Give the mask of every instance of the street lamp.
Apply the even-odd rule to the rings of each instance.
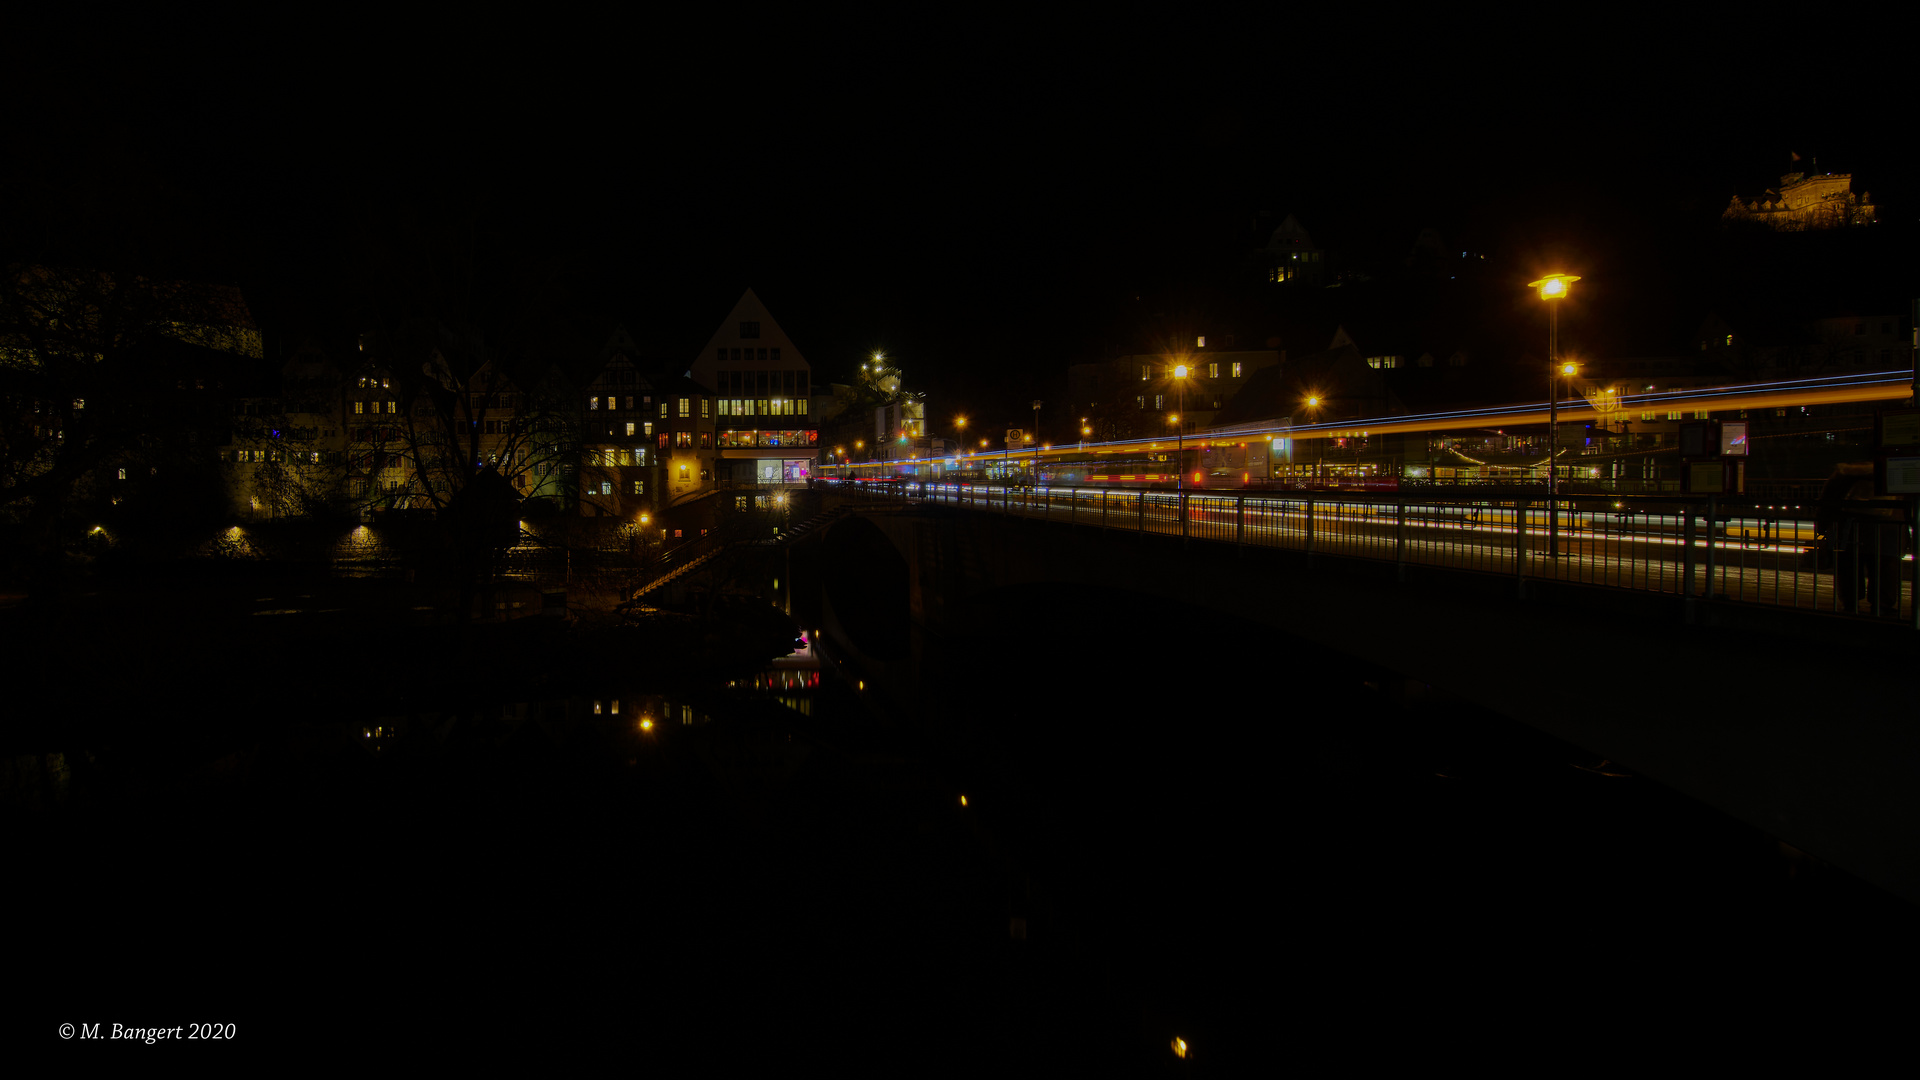
[[[1039,400],[1035,400],[1031,402],[1034,415],[1034,424],[1026,441],[1032,443],[1037,435],[1039,414],[1043,403]],[[1037,490],[1037,481],[1038,475],[1036,459],[1031,475],[1034,482],[1034,486]]]
[[[1185,530],[1184,497],[1184,454],[1183,450],[1184,426],[1179,414],[1184,414],[1184,394],[1189,368],[1184,364],[1179,364],[1174,367],[1173,374],[1179,385],[1179,411],[1174,418],[1177,428],[1177,450],[1176,454],[1177,472],[1176,478],[1177,502],[1182,509],[1182,530],[1184,535]]]
[[[1313,477],[1315,483],[1319,483],[1324,451],[1324,441],[1317,436],[1313,441],[1316,452],[1316,468]],[[1310,395],[1306,401],[1309,412],[1309,423],[1317,423],[1318,410],[1320,405],[1320,398],[1316,395]]]
[[[1579,276],[1554,273],[1530,283],[1526,287],[1538,289],[1540,297],[1549,304],[1549,370],[1548,374],[1549,420],[1548,471],[1549,557],[1557,557],[1557,413],[1558,381],[1562,374],[1557,351],[1557,301],[1565,298],[1572,282],[1579,280]],[[1572,374],[1570,366],[1564,374]]]

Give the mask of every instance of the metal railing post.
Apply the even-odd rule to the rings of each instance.
[[[1314,501],[1310,491],[1305,496],[1304,502],[1306,519],[1306,528],[1305,547],[1308,564],[1311,565],[1314,551],[1315,527]]]
[[[1682,596],[1691,599],[1695,594],[1694,568],[1695,564],[1694,538],[1695,532],[1695,507],[1687,504],[1684,509],[1683,542],[1683,585]]]
[[[1523,600],[1525,596],[1525,563],[1527,547],[1526,522],[1526,508],[1525,501],[1521,499],[1514,499],[1514,514],[1516,522],[1515,554],[1516,580],[1517,593]]]
[[[1236,497],[1236,536],[1235,541],[1237,548],[1244,548],[1245,518],[1245,494]]]
[[[1405,533],[1406,517],[1406,505],[1404,497],[1396,498],[1396,523],[1395,536],[1396,558],[1396,579],[1403,582],[1406,580],[1406,537]]]
[[[1704,562],[1705,578],[1704,596],[1709,599],[1718,599],[1714,578],[1715,560],[1714,538],[1717,525],[1717,498],[1709,497],[1707,504],[1706,531],[1706,546]]]

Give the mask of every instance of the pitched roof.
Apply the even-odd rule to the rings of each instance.
[[[715,372],[725,366],[718,360],[718,349],[739,347],[781,349],[781,367],[811,369],[809,365],[751,288],[747,288],[701,352],[683,371],[696,381],[709,386],[716,384]]]

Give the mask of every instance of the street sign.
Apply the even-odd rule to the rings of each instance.
[[[1920,450],[1920,409],[1891,409],[1881,411],[1877,417],[1877,445],[1883,450],[1909,449]]]
[[[1920,494],[1920,456],[1888,456],[1877,459],[1878,493],[1891,495]]]
[[[1716,420],[1699,420],[1681,424],[1679,430],[1679,451],[1682,459],[1718,459],[1722,451],[1721,424]]]
[[[1743,493],[1746,462],[1739,458],[1725,459],[1715,459],[1687,461],[1682,464],[1682,491],[1691,494],[1722,494]]]

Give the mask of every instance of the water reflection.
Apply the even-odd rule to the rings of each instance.
[[[822,663],[817,646],[818,632],[803,630],[796,641],[794,650],[786,656],[771,661],[767,669],[747,677],[730,680],[727,684],[729,689],[757,696],[764,696],[805,716],[814,716],[814,696],[820,687]]]

